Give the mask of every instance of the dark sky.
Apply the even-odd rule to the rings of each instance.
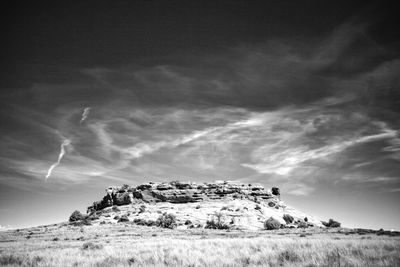
[[[82,1],[70,2],[43,1],[29,4],[15,3],[2,9],[3,36],[1,45],[0,108],[0,211],[6,215],[0,217],[0,225],[15,227],[62,221],[76,208],[82,209],[102,196],[104,187],[113,184],[137,184],[150,179],[158,181],[180,179],[200,182],[221,179],[237,180],[281,187],[284,200],[298,208],[324,219],[336,218],[348,226],[400,229],[400,211],[397,204],[400,197],[400,152],[399,32],[396,27],[399,23],[394,2],[386,1]]]

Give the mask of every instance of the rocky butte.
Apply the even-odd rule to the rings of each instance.
[[[282,201],[279,188],[275,187],[266,190],[262,185],[242,183],[231,181],[217,181],[209,183],[180,182],[176,181],[163,183],[149,182],[133,187],[126,185],[118,187],[110,187],[106,189],[106,194],[101,201],[94,202],[92,206],[88,207],[86,218],[93,224],[109,224],[127,222],[150,226],[155,225],[161,215],[173,215],[177,229],[196,228],[212,228],[216,225],[221,229],[235,229],[252,230],[265,229],[265,221],[273,219],[280,224],[280,228],[290,228],[323,226],[319,220],[287,205]]]

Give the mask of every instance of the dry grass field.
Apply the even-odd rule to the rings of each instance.
[[[175,230],[152,227],[140,226],[129,223],[121,223],[112,225],[88,226],[74,226],[62,224],[10,231],[0,233],[0,265],[5,266],[163,266],[339,266],[400,266],[400,237],[396,236],[369,234],[358,234],[345,229],[325,229],[321,228],[307,229],[285,229],[270,231],[245,231],[207,230],[201,229]]]

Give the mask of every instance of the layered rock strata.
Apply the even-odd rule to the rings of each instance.
[[[88,212],[100,210],[115,205],[119,206],[142,202],[149,203],[165,202],[174,203],[191,203],[209,201],[244,199],[248,199],[257,203],[266,202],[268,206],[278,208],[283,206],[283,202],[280,201],[280,188],[274,187],[270,190],[265,189],[263,186],[259,185],[228,181],[217,181],[212,183],[176,182],[157,183],[153,182],[146,183],[133,187],[126,185],[118,187],[110,187],[106,189],[106,194],[101,201],[94,202],[92,206],[88,207]]]

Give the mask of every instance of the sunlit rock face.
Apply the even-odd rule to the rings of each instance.
[[[258,230],[265,229],[265,222],[272,217],[281,224],[281,228],[309,226],[322,226],[321,222],[313,217],[286,205],[281,199],[279,188],[266,189],[262,186],[257,184],[248,184],[230,181],[216,181],[211,183],[180,182],[176,181],[163,183],[148,182],[134,187],[127,185],[107,188],[105,197],[88,208],[89,217],[93,215],[96,219],[92,224],[108,224],[121,223],[120,219],[122,215],[128,219],[125,223],[149,224],[153,225],[161,214],[172,214],[176,219],[178,228],[206,228],[210,221],[218,220],[224,223],[224,227],[231,229]],[[290,216],[294,219],[287,221]]]

